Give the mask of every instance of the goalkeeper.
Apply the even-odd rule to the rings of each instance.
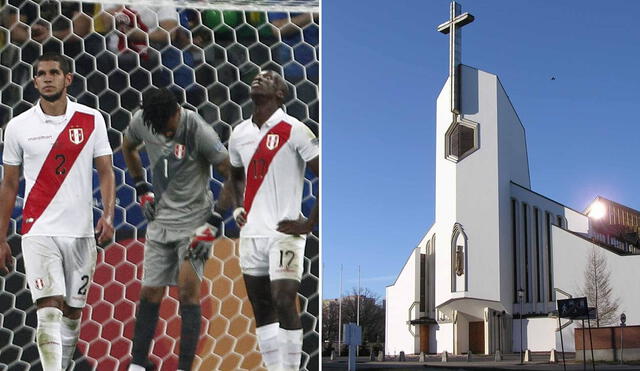
[[[228,180],[229,164],[227,151],[214,130],[197,113],[180,107],[174,94],[166,89],[149,88],[143,95],[142,109],[136,112],[124,134],[122,149],[129,174],[134,179],[138,200],[148,221],[143,265],[144,273],[133,338],[132,359],[129,370],[144,370],[154,367],[147,358],[159,315],[159,309],[166,286],[175,285],[179,287],[180,311],[182,322],[178,370],[190,370],[199,338],[201,321],[200,286],[205,262],[209,256],[212,242],[221,233],[222,221],[220,215],[213,211],[213,198],[208,186],[211,164]],[[143,169],[138,150],[143,143],[149,156],[153,179],[153,187],[144,180]],[[224,186],[223,193],[234,194],[231,186]]]

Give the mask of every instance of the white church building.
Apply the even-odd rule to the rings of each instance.
[[[459,27],[474,20],[468,13],[459,15],[459,6],[453,2],[451,20],[439,27],[441,32],[450,34],[451,58],[449,78],[437,98],[436,136],[436,179],[435,222],[412,251],[394,283],[386,288],[386,318],[385,353],[454,353],[492,354],[497,350],[516,353],[521,348],[536,351],[561,350],[555,300],[581,296],[585,272],[593,248],[606,258],[613,295],[619,299],[619,310],[626,313],[628,324],[640,324],[640,290],[629,290],[630,277],[636,277],[640,264],[637,237],[640,212],[601,198],[582,213],[531,190],[525,130],[498,76],[459,63]],[[573,329],[578,323],[562,319],[564,351],[575,351]],[[635,240],[621,238],[620,234],[608,233],[606,226],[622,226],[627,232],[635,230]],[[600,214],[597,221],[590,212],[596,205]]]

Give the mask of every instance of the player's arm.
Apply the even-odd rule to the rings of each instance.
[[[125,135],[123,138],[122,147],[122,151],[125,162],[127,167],[127,171],[131,177],[135,180],[140,179],[144,179],[144,171],[138,148],[139,148],[139,144],[133,142]]]
[[[214,165],[216,171],[224,177],[224,181],[222,191],[219,198],[217,206],[221,209],[225,210],[235,205],[234,200],[235,198],[233,194],[234,192],[230,185],[230,167],[231,167],[228,156],[222,160],[218,163]]]
[[[232,144],[234,140],[233,135],[229,140],[229,151],[225,148],[218,135],[212,126],[208,125],[198,114],[197,118],[200,122],[197,133],[196,138],[198,150],[203,159],[213,165],[215,170],[224,177],[224,182],[221,194],[219,196],[217,205],[218,209],[225,210],[236,207],[241,204],[239,198],[242,191],[242,185],[238,185],[231,172],[234,153]]]
[[[19,186],[20,170],[20,166],[4,164],[4,177],[0,186],[0,273],[5,273],[10,271],[13,266],[13,259],[10,247],[7,242],[7,231],[10,217],[14,207]]]
[[[144,174],[144,170],[139,152],[140,142],[135,142],[128,137],[129,133],[128,129],[123,137],[122,148],[123,156],[127,167],[127,171],[135,183],[136,197],[142,208],[145,218],[149,221],[153,221],[155,218],[155,197],[151,185],[145,181]]]
[[[303,235],[311,232],[318,221],[319,215],[320,196],[318,192],[314,206],[310,215],[307,219],[302,218],[297,220],[284,220],[279,222],[277,230],[282,233],[294,235]],[[320,181],[319,164],[319,157],[317,156],[306,163],[307,165],[318,178],[318,182]]]
[[[232,204],[234,218],[238,227],[243,227],[246,222],[247,215],[243,205],[244,201],[245,174],[244,167],[230,166],[230,173],[229,186],[233,188],[233,196],[234,198]]]
[[[229,139],[228,151],[229,167],[229,177],[226,182],[225,187],[229,187],[229,192],[230,198],[225,206],[226,209],[233,209],[233,216],[238,227],[243,227],[246,222],[247,215],[243,206],[244,204],[245,174],[244,168],[242,165],[242,159],[240,154],[237,149],[237,140],[238,132],[235,128]]]
[[[242,206],[242,195],[244,187],[244,173],[241,167],[239,172],[237,168],[231,165],[228,157],[223,161],[216,165],[216,170],[223,174],[225,180],[219,202],[220,208],[225,210],[230,209],[234,209]]]
[[[115,179],[112,164],[112,155],[105,155],[94,158],[94,160],[96,169],[98,173],[100,186],[100,190],[103,206],[103,213],[98,222],[96,228],[96,233],[98,236],[98,243],[104,243],[109,241],[112,239],[114,232],[113,222],[115,199]]]

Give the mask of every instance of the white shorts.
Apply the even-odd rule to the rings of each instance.
[[[240,258],[240,265],[243,273],[252,276],[264,276],[269,275],[271,280],[286,279],[301,280],[303,269],[306,236],[300,236],[286,235],[288,236],[268,237],[240,238],[239,252]]]
[[[95,269],[97,254],[95,239],[91,237],[84,238],[68,237],[27,236],[22,238],[22,251],[28,285],[34,302],[41,298],[56,296],[63,296],[66,303],[70,306],[76,308],[84,307]]]

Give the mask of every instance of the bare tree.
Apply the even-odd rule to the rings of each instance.
[[[339,310],[339,303],[338,299],[332,299],[323,301],[322,320],[322,337],[323,341],[327,341],[331,343],[338,341],[338,332]]]
[[[359,312],[359,322],[362,329],[362,344],[375,343],[379,343],[384,342],[384,332],[385,310],[382,304],[382,301],[378,295],[366,288],[361,288],[358,301],[358,290],[354,287],[349,295],[343,298],[342,306],[343,314],[342,312],[343,323],[348,323],[350,322],[357,323],[358,319],[358,302],[360,307]]]
[[[384,342],[385,320],[385,310],[383,302],[378,295],[365,288],[361,289],[358,296],[358,290],[354,288],[350,295],[342,297],[342,325],[350,322],[357,323],[358,311],[358,302],[360,308],[359,313],[360,325],[362,328],[362,345],[366,347],[378,347]],[[338,339],[339,303],[339,299],[332,299],[323,301],[322,339],[331,343],[335,343]]]
[[[596,311],[596,327],[600,327],[600,325],[609,325],[617,323],[617,315],[619,304],[619,299],[614,297],[610,283],[610,273],[605,256],[598,249],[594,247],[589,255],[587,265],[584,272],[584,278],[583,295],[587,297],[589,305],[595,305]]]

